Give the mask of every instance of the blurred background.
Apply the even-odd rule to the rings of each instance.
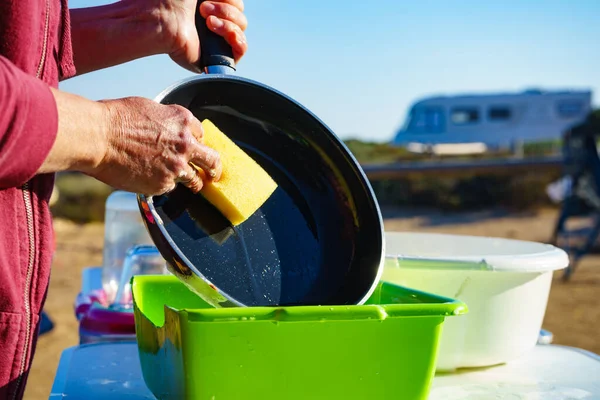
[[[600,328],[600,258],[595,252],[600,204],[600,166],[595,135],[600,132],[600,105],[595,94],[600,91],[600,54],[597,43],[600,36],[600,5],[597,1],[511,0],[500,2],[391,1],[316,1],[245,0],[249,51],[238,67],[237,74],[267,84],[296,99],[331,127],[345,142],[363,166],[372,183],[384,213],[386,229],[507,237],[554,243],[568,250],[578,268],[556,274],[543,327],[554,333],[555,343],[570,345],[600,353],[597,333]],[[62,349],[77,344],[77,326],[72,303],[81,286],[81,269],[102,264],[104,205],[111,188],[81,174],[59,174],[53,201],[57,247],[46,310],[55,326],[41,337],[26,397],[30,399],[47,398]],[[62,82],[61,89],[96,100],[132,96],[154,97],[171,84],[192,74],[173,64],[167,56],[155,56]],[[107,4],[111,1],[70,0],[70,8]]]

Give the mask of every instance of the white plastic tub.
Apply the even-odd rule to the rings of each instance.
[[[437,365],[437,371],[450,371],[459,368],[482,367],[504,363],[519,357],[535,346],[541,329],[551,285],[553,271],[567,267],[569,260],[565,252],[553,246],[539,243],[507,239],[443,234],[386,232],[386,263],[383,275],[383,280],[432,293],[461,300],[469,306],[469,314],[450,319],[445,324],[441,340]]]

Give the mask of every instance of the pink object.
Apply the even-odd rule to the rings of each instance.
[[[97,303],[93,303],[86,314],[84,314],[80,321],[80,326],[81,342],[87,342],[85,337],[94,336],[99,337],[106,336],[106,340],[112,340],[111,336],[135,335],[135,324],[133,312],[129,311],[114,310],[114,309],[102,307]]]
[[[103,341],[110,341],[135,340],[135,322],[132,308],[122,308],[111,307],[108,303],[106,293],[101,289],[86,294],[80,294],[77,299],[75,305],[75,313],[76,317],[80,322],[79,330],[81,343],[87,343]]]
[[[93,303],[97,303],[105,307],[108,307],[107,296],[103,290],[95,290],[92,292],[87,294],[81,293],[78,295],[75,304],[75,313],[77,320],[81,320],[83,317],[89,310]]]

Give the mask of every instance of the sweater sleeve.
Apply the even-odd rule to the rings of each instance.
[[[21,186],[34,176],[48,155],[55,141],[58,129],[58,111],[56,103],[49,86],[42,81],[22,71],[0,54],[0,189]]]

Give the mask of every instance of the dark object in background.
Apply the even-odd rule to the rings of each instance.
[[[596,141],[600,132],[600,112],[591,112],[584,122],[573,127],[565,133],[563,144],[564,168],[564,176],[571,179],[570,189],[565,196],[559,216],[551,239],[551,243],[560,247],[569,253],[570,259],[570,265],[564,270],[563,280],[568,281],[574,272],[580,259],[592,250],[600,233],[600,161]],[[593,223],[591,229],[587,230],[584,242],[579,247],[573,239],[574,233],[567,230],[565,224],[570,217],[591,217]]]
[[[40,330],[39,334],[40,336],[51,331],[54,327],[54,323],[53,322],[45,311],[42,311],[41,315],[40,324]]]

